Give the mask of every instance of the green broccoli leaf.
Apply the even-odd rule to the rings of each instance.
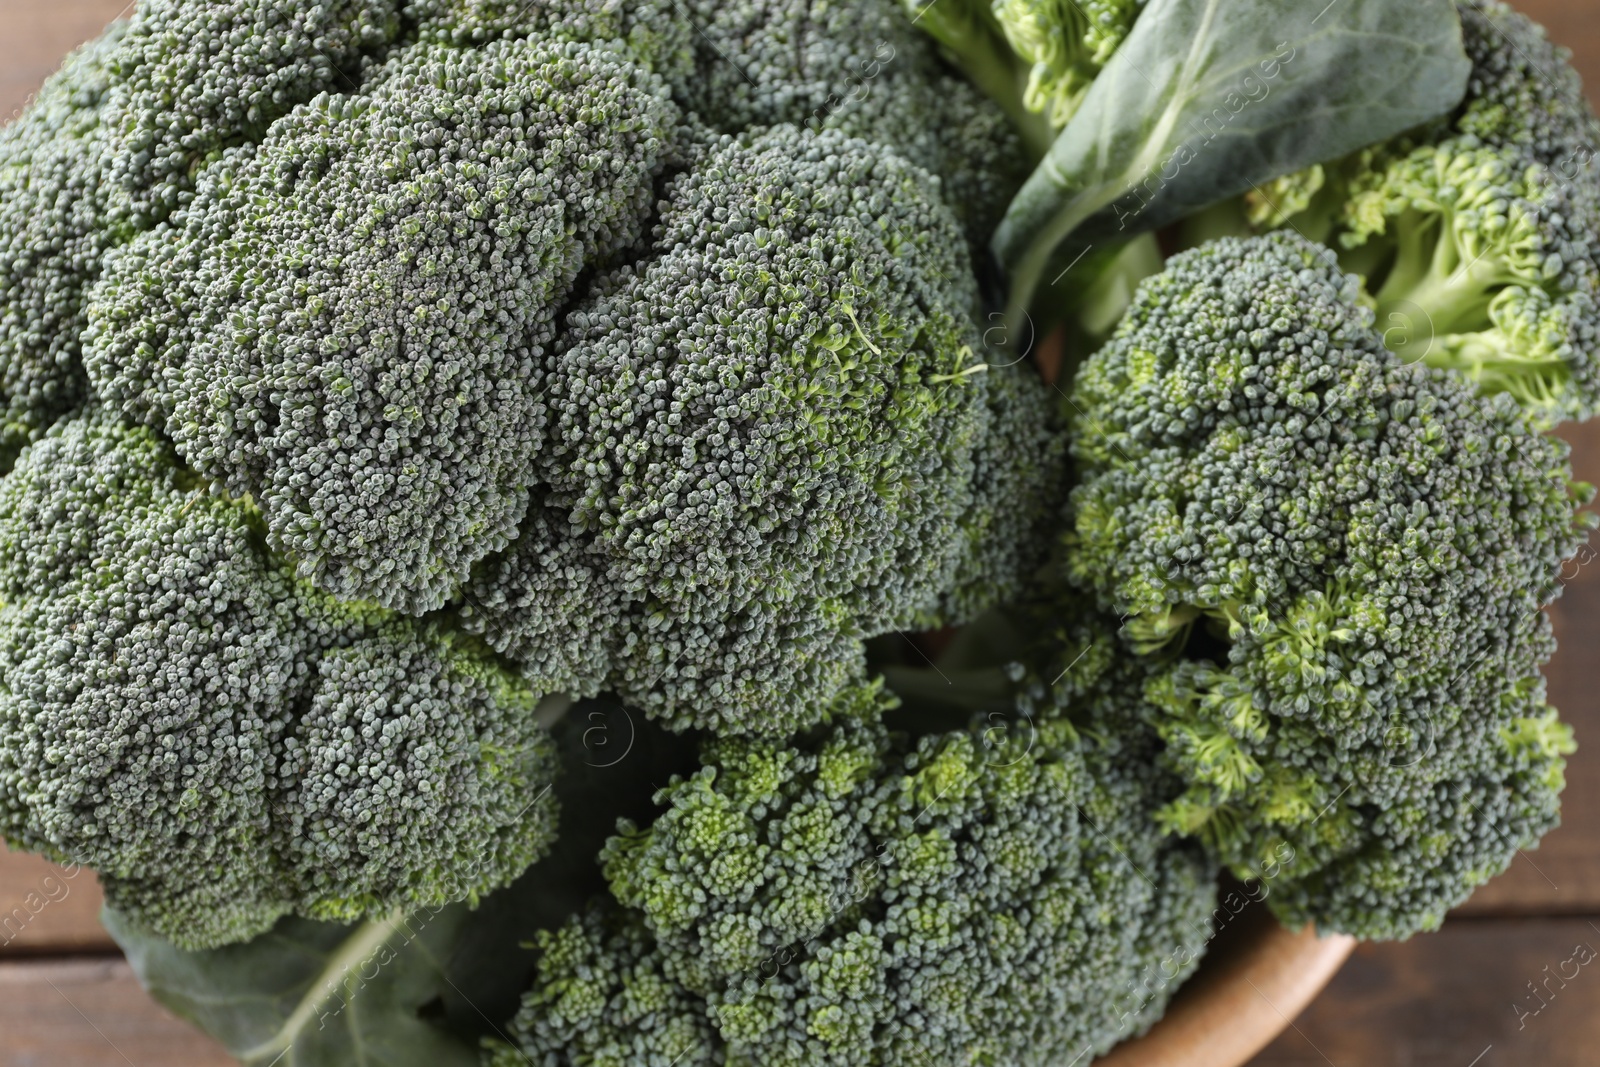
[[[1291,18],[1272,0],[1152,0],[1012,204],[994,237],[994,250],[1013,275],[1009,317],[1015,325],[1061,245],[1070,235],[1084,241],[1154,229],[1267,180],[1388,137],[1445,113],[1463,98],[1470,65],[1462,47],[1460,25],[1450,0],[1336,0],[1318,13],[1316,5],[1301,5]]]
[[[351,926],[286,917],[269,933],[250,942],[204,951],[185,951],[137,927],[111,908],[103,911],[102,922],[124,950],[141,982],[158,1001],[219,1039],[247,1067],[316,1067],[320,1065],[469,1067],[479,1061],[474,1043],[420,1017],[419,1010],[448,991],[452,941],[469,912],[459,905],[433,915],[401,913]]]

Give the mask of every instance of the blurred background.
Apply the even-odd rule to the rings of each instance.
[[[1564,572],[1565,593],[1550,609],[1561,648],[1548,670],[1549,697],[1576,730],[1580,751],[1569,761],[1563,825],[1455,912],[1440,931],[1401,943],[1362,945],[1320,996],[1250,1067],[1490,1067],[1531,1064],[1541,1067],[1586,1067],[1600,1062],[1600,964],[1600,880],[1600,558],[1586,551]],[[144,994],[98,924],[99,894],[92,874],[7,851],[0,842],[0,1067],[147,1067],[225,1067],[233,1062],[215,1045],[163,1011]],[[0,117],[10,119],[66,54],[132,5],[125,0],[0,0]],[[1600,0],[1512,0],[1573,52],[1592,99],[1600,106]],[[1584,429],[1563,427],[1578,478],[1600,484],[1599,419]]]

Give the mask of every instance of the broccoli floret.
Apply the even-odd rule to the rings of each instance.
[[[468,52],[423,44],[397,53],[359,96],[322,95],[272,124],[261,144],[234,150],[201,174],[192,204],[114,255],[93,301],[88,368],[102,399],[165,430],[196,471],[260,502],[274,545],[297,560],[300,573],[335,594],[417,613],[442,606],[476,561],[511,542],[525,511],[546,408],[532,382],[554,336],[556,313],[580,272],[636,240],[677,115],[657,80],[608,49],[511,40]]]
[[[1029,554],[1004,537],[1047,513],[1059,480],[1040,383],[1023,368],[986,372],[971,311],[978,301],[959,230],[925,173],[875,146],[839,135],[779,126],[746,142],[728,140],[700,165],[669,183],[648,251],[598,280],[570,315],[542,394],[554,414],[552,440],[538,457],[545,507],[506,558],[485,567],[466,597],[467,619],[501,651],[537,665],[601,650],[554,623],[571,603],[610,628],[605,685],[671,723],[783,734],[812,721],[860,660],[859,637],[928,623],[960,581],[948,607],[970,613],[1016,586]],[[551,547],[545,534],[582,539],[583,552]]]
[[[99,871],[110,903],[187,948],[254,937],[285,912],[344,920],[468,899],[513,880],[549,843],[554,820],[551,749],[533,714],[539,693],[469,640],[358,602],[338,602],[301,580],[265,549],[260,514],[248,503],[208,493],[153,434],[96,413],[66,421],[24,452],[0,489],[0,833],[19,845],[90,865]]]
[[[1016,54],[1030,66],[1023,100],[1027,109],[1044,115],[1055,129],[1063,128],[1075,113],[1086,91],[1126,37],[1145,0],[993,0],[993,16]]]
[[[1473,64],[1466,100],[1452,117],[1346,160],[1296,175],[1254,199],[1256,222],[1286,223],[1339,249],[1343,266],[1367,277],[1384,337],[1401,357],[1461,372],[1486,393],[1508,392],[1542,424],[1592,416],[1600,406],[1600,125],[1588,105],[1567,52],[1548,42],[1541,27],[1495,0],[1471,0],[1460,5],[1466,50]]]
[[[616,901],[541,937],[541,968],[513,1028],[521,1050],[502,1048],[496,1062],[595,1063],[627,1051],[633,1062],[756,1064],[1058,1063],[1099,1052],[1154,1020],[1199,954],[1215,889],[1196,850],[1163,840],[1151,825],[1141,767],[1117,762],[1056,715],[1039,717],[1036,731],[996,740],[978,727],[911,740],[886,732],[877,715],[896,701],[871,684],[842,696],[835,724],[790,744],[713,740],[703,748],[703,769],[657,794],[668,807],[647,829],[625,824],[602,856]]]
[[[886,146],[943,180],[943,195],[967,230],[973,249],[982,250],[1029,169],[1027,155],[1001,109],[939,61],[934,43],[918,31],[897,0],[851,0],[819,5],[802,0],[668,0],[670,8],[693,24],[694,69],[676,84],[679,101],[719,130],[732,133],[755,127],[789,123],[816,131],[829,129]]]
[[[116,23],[99,39],[74,52],[44,86],[23,116],[0,128],[0,473],[9,468],[19,450],[82,400],[88,391],[80,359],[79,337],[84,327],[84,289],[99,273],[101,256],[114,242],[127,213],[115,207],[108,176],[110,165],[103,118],[113,78],[107,62],[127,32],[127,23]]]
[[[1169,826],[1199,835],[1222,861],[1246,874],[1285,842],[1298,858],[1273,899],[1282,916],[1377,939],[1425,929],[1555,823],[1566,729],[1550,719],[1537,671],[1553,649],[1542,605],[1558,593],[1558,565],[1579,545],[1584,525],[1573,510],[1589,488],[1572,483],[1564,443],[1539,435],[1509,397],[1478,397],[1452,373],[1404,362],[1386,350],[1352,276],[1340,271],[1327,250],[1288,232],[1259,239],[1226,238],[1178,256],[1142,286],[1112,341],[1083,366],[1075,383],[1072,449],[1083,479],[1072,495],[1065,573],[1100,609],[1124,616],[1120,645],[1146,662],[1145,715],[1165,742],[1165,756],[1191,788],[1162,814]]]
[[[109,120],[114,147],[111,176],[129,192],[140,217],[152,221],[175,209],[191,187],[191,175],[227,147],[261,138],[273,120],[324,91],[348,91],[359,81],[362,61],[393,41],[400,27],[395,0],[140,0],[125,38],[110,61],[118,77]]]

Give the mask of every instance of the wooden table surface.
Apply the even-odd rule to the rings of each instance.
[[[1495,1067],[1524,1064],[1570,1067],[1600,1063],[1600,966],[1588,966],[1600,953],[1600,683],[1594,668],[1600,644],[1600,570],[1600,564],[1573,568],[1564,596],[1550,609],[1562,648],[1547,671],[1551,700],[1574,726],[1581,746],[1569,764],[1564,825],[1480,891],[1437,932],[1405,942],[1362,946],[1320,998],[1253,1062],[1251,1067]],[[54,867],[0,846],[0,1067],[224,1067],[233,1062],[215,1045],[147,999],[96,922],[99,894],[92,872]],[[0,0],[0,117],[14,114],[65,53],[124,11],[128,0]],[[1573,49],[1593,98],[1600,102],[1600,0],[1518,0],[1518,6],[1545,24],[1554,39]],[[1578,476],[1600,484],[1600,425],[1564,428]]]

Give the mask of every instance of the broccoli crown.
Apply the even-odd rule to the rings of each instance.
[[[127,31],[126,23],[117,23],[104,36],[73,53],[45,83],[32,106],[18,119],[0,128],[0,473],[9,468],[19,450],[81,401],[88,391],[83,379],[78,338],[84,327],[84,288],[99,272],[100,259],[113,242],[111,220],[119,213],[107,184],[109,163],[103,117],[107,95],[114,80],[107,63]]]
[[[195,10],[171,3],[142,6],[112,51],[103,166],[120,215],[85,208],[94,247],[71,284],[94,283],[71,339],[60,401],[16,436],[17,449],[87,395],[166,436],[196,476],[258,507],[272,552],[325,592],[417,616],[446,608],[545,685],[587,695],[609,688],[676,724],[739,723],[753,709],[792,708],[792,719],[743,726],[776,732],[812,720],[861,660],[859,637],[969,616],[1010,593],[1039,559],[1030,532],[1050,510],[1064,454],[1037,383],[1022,368],[985,371],[971,258],[951,205],[976,202],[939,179],[942,162],[996,158],[988,133],[943,155],[901,134],[961,127],[830,102],[822,119],[799,107],[826,83],[804,80],[855,26],[901,41],[877,77],[948,77],[901,10],[884,0],[840,6],[814,27],[804,11],[763,12],[822,49],[803,65],[781,49],[755,97],[729,61],[697,52],[737,30],[726,11],[700,23],[676,3],[524,5],[487,0],[430,0],[392,11],[372,3],[319,3],[293,13],[242,1]],[[961,94],[894,91],[871,101],[954,100]],[[168,58],[161,41],[216,41]]]
[[[1403,363],[1385,348],[1356,287],[1320,246],[1283,232],[1265,238],[1225,239],[1181,255],[1142,286],[1112,341],[1084,365],[1076,381],[1072,446],[1083,480],[1072,492],[1065,575],[1102,609],[1125,617],[1117,640],[1148,664],[1144,708],[1189,792],[1163,812],[1168,825],[1199,834],[1224,862],[1247,872],[1285,841],[1298,856],[1297,891],[1277,895],[1279,914],[1374,938],[1435,926],[1450,907],[1554,825],[1568,733],[1545,704],[1538,669],[1554,648],[1540,606],[1558,593],[1557,567],[1582,539],[1564,443],[1539,435],[1508,397],[1479,397],[1449,372]]]
[[[676,112],[640,70],[590,46],[514,41],[465,52],[423,45],[398,53],[359,97],[322,95],[271,126],[262,143],[230,153],[203,174],[191,204],[114,255],[94,300],[87,364],[101,395],[165,427],[195,470],[259,502],[275,542],[299,561],[301,574],[337,594],[416,612],[441,606],[475,561],[510,542],[525,511],[545,413],[532,382],[538,360],[553,339],[555,310],[583,268],[633,241],[653,195],[651,180]]]
[[[1344,266],[1366,276],[1376,301],[1377,321],[1391,347],[1406,359],[1461,372],[1486,393],[1508,392],[1542,424],[1594,415],[1600,404],[1600,128],[1565,52],[1548,42],[1541,27],[1496,0],[1471,0],[1460,5],[1466,49],[1473,63],[1466,100],[1452,117],[1336,164],[1297,177],[1275,195],[1294,224],[1329,213],[1327,241],[1340,248]]]
[[[1072,118],[1091,84],[1125,38],[1143,6],[1142,0],[994,0],[992,13],[1013,50],[1030,67],[1022,99],[1026,107],[1045,116],[1053,128],[1060,129]]]
[[[491,563],[468,593],[469,620],[501,651],[536,664],[576,657],[606,664],[606,684],[646,710],[684,724],[778,733],[809,723],[860,660],[859,637],[922,624],[945,608],[969,610],[1014,588],[1026,555],[1001,534],[1046,513],[1057,469],[1040,385],[1020,370],[984,368],[981,339],[967,312],[978,300],[958,230],[925,173],[858,140],[786,126],[722,145],[668,186],[647,252],[597,280],[570,315],[542,393],[555,415],[552,440],[539,458],[546,508],[506,558]],[[608,643],[584,642],[550,623],[580,602],[607,613]],[[578,540],[580,548],[551,550],[551,532]],[[1039,447],[1033,453],[1005,455],[1014,444]]]
[[[1159,1016],[1170,988],[1187,973],[1204,939],[1214,887],[1197,851],[1164,842],[1152,826],[1138,769],[1110,760],[1056,715],[998,741],[979,727],[910,740],[886,732],[876,714],[895,702],[874,684],[842,695],[836,724],[788,744],[719,739],[704,746],[701,771],[672,781],[656,798],[667,807],[647,829],[624,823],[601,856],[616,900],[541,936],[539,972],[514,1027],[520,1050],[502,1049],[497,1063],[661,1062],[747,1064],[1057,1063],[1104,1049]]]
[[[469,899],[513,879],[546,848],[553,826],[551,747],[534,720],[535,691],[467,641],[367,604],[338,602],[299,579],[264,550],[260,516],[250,505],[207,493],[153,434],[94,413],[63,422],[24,453],[0,492],[0,832],[17,844],[92,865],[101,873],[109,902],[184,946],[206,946],[254,936],[285,912],[349,920],[390,910]]]

